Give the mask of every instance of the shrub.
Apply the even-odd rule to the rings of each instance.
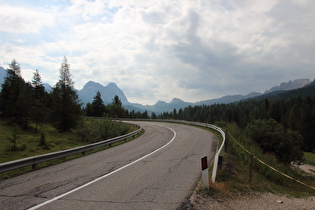
[[[107,118],[104,118],[100,120],[96,120],[90,123],[82,122],[81,126],[76,131],[76,133],[80,141],[91,143],[101,141],[128,133],[129,129],[129,126],[123,123],[117,122],[112,121]]]

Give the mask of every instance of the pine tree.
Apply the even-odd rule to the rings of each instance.
[[[91,112],[92,116],[101,117],[104,115],[105,110],[105,106],[101,97],[101,93],[98,91],[97,90],[96,96],[95,96],[90,108],[91,108]]]
[[[85,115],[88,116],[92,116],[91,103],[87,103],[84,112],[85,110]]]
[[[25,111],[25,107],[23,105],[24,101],[27,91],[24,90],[27,86],[25,82],[21,76],[21,71],[20,64],[14,59],[13,59],[7,70],[7,74],[3,83],[2,86],[0,97],[1,98],[0,109],[3,117],[11,119],[13,123],[22,124],[22,119],[24,115]]]
[[[80,111],[80,106],[77,94],[73,87],[73,82],[71,77],[70,68],[70,64],[65,56],[62,65],[61,63],[60,74],[60,78],[59,80],[53,89],[52,94],[53,105],[52,107],[51,118],[56,128],[61,132],[67,131],[76,126],[79,119]]]
[[[46,117],[47,110],[45,97],[46,95],[44,87],[42,82],[41,77],[37,69],[36,69],[35,73],[34,73],[32,81],[33,98],[32,111],[31,109],[32,115],[31,113],[32,118],[35,122],[36,126],[35,127],[35,132],[37,132],[39,123],[44,121]]]
[[[108,108],[109,108],[110,116],[116,118],[124,117],[125,113],[125,109],[122,107],[122,103],[120,99],[116,94],[113,99],[111,104],[110,104]]]

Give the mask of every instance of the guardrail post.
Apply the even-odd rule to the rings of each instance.
[[[252,176],[253,162],[253,154],[250,154],[250,167],[249,165],[250,169],[249,180],[250,184],[252,181]]]
[[[223,156],[219,156],[218,163],[218,168],[219,170],[222,169],[223,161]]]
[[[202,173],[202,180],[204,189],[209,189],[209,174],[208,167],[207,156],[206,156],[201,159]]]
[[[82,152],[83,157],[85,154],[85,147]]]
[[[228,151],[228,142],[226,137],[224,147],[225,149],[226,154]],[[227,130],[223,131],[226,133],[227,133]]]

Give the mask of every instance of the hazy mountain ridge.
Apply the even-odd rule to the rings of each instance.
[[[110,104],[116,94],[121,100],[123,105],[127,110],[132,111],[141,112],[148,111],[148,113],[156,112],[154,113],[172,112],[175,108],[176,110],[183,109],[189,106],[202,105],[225,104],[256,97],[272,96],[286,91],[291,90],[297,89],[308,85],[312,85],[315,81],[311,81],[308,79],[294,79],[296,80],[281,83],[279,86],[272,87],[271,89],[267,90],[263,93],[255,92],[250,93],[246,95],[227,95],[219,98],[207,100],[200,101],[195,103],[186,102],[178,98],[174,98],[171,102],[159,101],[153,105],[144,105],[137,103],[130,103],[124,93],[116,84],[112,82],[105,86],[99,83],[92,81],[87,82],[81,90],[77,90],[78,95],[80,100],[83,105],[87,103],[92,102],[94,97],[98,91],[100,91],[104,104]],[[0,84],[2,84],[6,75],[6,70],[0,66]],[[52,86],[44,82],[45,91],[49,92],[52,90]]]
[[[261,95],[262,94],[257,92],[253,92],[246,95],[229,95],[221,97],[216,99],[212,99],[198,102],[194,103],[197,105],[205,105],[222,104],[226,104],[238,101],[243,100],[254,97]]]
[[[271,89],[264,92],[264,94],[276,91],[287,90],[291,90],[300,88],[311,83],[310,79],[298,79],[291,81],[291,80],[288,82],[284,82],[279,85],[281,86],[276,86],[271,88]]]
[[[144,105],[136,103],[130,103],[127,99],[122,90],[114,83],[110,83],[114,88],[120,90],[116,90],[117,95],[121,98],[124,107],[130,111],[134,110],[137,111],[148,111],[149,113],[154,112],[159,113],[166,112],[170,112],[174,110],[184,109],[185,107],[199,105],[227,104],[230,103],[248,99],[265,95],[271,95],[276,94],[290,90],[297,89],[305,86],[311,84],[311,81],[308,79],[297,79],[295,80],[281,83],[280,86],[275,86],[268,90],[263,93],[255,92],[250,93],[246,95],[229,95],[221,97],[220,98],[201,101],[194,103],[186,102],[180,99],[175,98],[170,102],[168,103],[164,101],[159,101],[153,105]],[[94,90],[95,93],[93,94],[89,91],[87,91],[90,97],[91,102],[96,93],[96,87]],[[111,94],[112,98],[113,98],[115,94]],[[104,94],[100,91],[102,95],[102,99]],[[82,98],[82,96],[79,95],[79,98]],[[84,88],[81,91],[81,93],[86,91],[82,91]],[[94,83],[99,85],[99,83]],[[103,99],[105,103],[106,100]],[[106,92],[103,93],[106,94]]]
[[[85,93],[89,95],[89,102],[93,101],[93,99],[98,89],[101,93],[102,97],[104,101],[108,103],[110,98],[113,99],[114,95],[118,95],[121,99],[124,107],[130,111],[134,110],[137,111],[148,111],[149,113],[154,112],[159,113],[166,112],[170,112],[174,110],[184,109],[185,107],[199,105],[227,104],[230,103],[248,99],[265,95],[269,95],[278,94],[278,93],[303,87],[306,85],[311,84],[311,81],[308,79],[297,79],[295,80],[281,83],[280,86],[276,86],[268,90],[263,93],[255,92],[250,93],[246,95],[229,95],[221,97],[220,98],[201,101],[194,103],[186,102],[180,99],[175,98],[170,102],[168,103],[164,101],[159,101],[152,105],[144,105],[136,103],[130,103],[127,99],[122,90],[114,83],[110,83],[113,88],[111,91],[115,91],[119,94],[113,94],[106,100],[103,95],[109,93],[105,91],[100,91],[103,86],[98,83],[90,82],[89,86],[93,84],[100,88],[94,87],[88,91],[86,87],[79,91],[79,97],[83,102],[84,96],[82,93]]]
[[[181,107],[182,109],[191,105],[191,106],[195,105],[194,103],[184,102],[183,100],[176,98],[175,98],[169,103],[167,103],[163,101],[158,101],[156,104],[152,105],[148,105],[144,106],[144,109],[153,112],[161,113],[164,112],[170,112],[174,110],[174,109],[179,110]]]

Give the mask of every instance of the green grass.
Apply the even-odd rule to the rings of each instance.
[[[15,151],[12,150],[12,143],[8,140],[13,137],[14,127],[7,124],[7,122],[3,120],[0,120],[0,145],[1,143],[0,152],[0,163],[42,154],[47,153],[63,150],[83,145],[85,143],[77,141],[74,133],[70,132],[60,133],[56,129],[49,125],[44,125],[39,128],[40,130],[39,132],[35,133],[33,128],[26,130],[17,129],[17,136],[18,134],[17,143],[17,150]],[[40,142],[41,132],[45,133],[46,141],[48,147],[40,146]]]
[[[243,158],[233,154],[224,153],[223,165],[222,169],[218,171],[217,176],[216,182],[210,184],[209,190],[200,190],[196,193],[201,193],[208,196],[219,199],[222,198],[228,198],[232,199],[236,196],[244,196],[255,193],[259,193],[268,192],[276,194],[280,194],[292,197],[306,197],[315,195],[315,190],[313,190],[300,184],[281,176],[279,177],[283,181],[278,183],[277,178],[272,178],[272,176],[276,176],[278,175],[267,176],[254,169],[252,175],[252,182],[249,181],[249,176],[250,172],[249,168],[249,164],[244,162]],[[299,176],[299,180],[300,180],[314,186],[315,182],[314,177],[312,178],[308,176]]]
[[[228,152],[223,154],[223,166],[221,170],[218,170],[216,182],[211,184],[209,190],[201,190],[198,192],[216,198],[232,198],[235,196],[251,194],[258,192],[269,192],[277,194],[281,194],[294,197],[306,197],[315,195],[315,190],[291,180],[263,165],[254,158],[253,165],[252,182],[249,181],[249,177],[250,171],[249,167],[250,159],[250,155],[247,153],[229,137],[227,138],[228,144]],[[263,154],[260,149],[255,146],[250,144],[243,134],[241,130],[234,129],[229,126],[229,132],[248,149],[255,154],[255,156],[282,172],[290,176],[311,186],[315,186],[315,177],[298,170],[293,169],[290,165],[286,165],[278,162],[272,154]],[[314,154],[306,154],[306,160],[314,160]]]
[[[39,130],[36,134],[32,124],[28,130],[17,129],[13,126],[8,124],[5,120],[0,119],[0,163],[2,163],[15,160],[48,153],[59,151],[84,145],[88,144],[90,143],[86,142],[80,141],[75,130],[71,131],[62,133],[58,132],[55,128],[50,125],[46,124],[39,127]],[[3,173],[0,174],[0,179],[6,178],[33,170],[31,166]],[[44,167],[78,157],[82,156],[82,154],[75,155],[43,163],[36,165],[36,168],[40,168]],[[16,152],[12,150],[12,142],[10,142],[9,138],[12,138],[14,132],[17,132],[18,136],[16,143],[17,148]],[[41,132],[44,132],[46,145],[40,145]],[[86,152],[86,155],[91,153],[109,148],[109,146],[105,146],[95,150]],[[91,124],[97,121],[96,119],[85,119],[86,124]],[[136,127],[128,124],[129,133],[137,129]],[[115,143],[111,146],[115,146],[131,140],[133,139],[130,138],[125,141]]]
[[[315,153],[306,152],[304,153],[305,159],[305,163],[315,166]]]

